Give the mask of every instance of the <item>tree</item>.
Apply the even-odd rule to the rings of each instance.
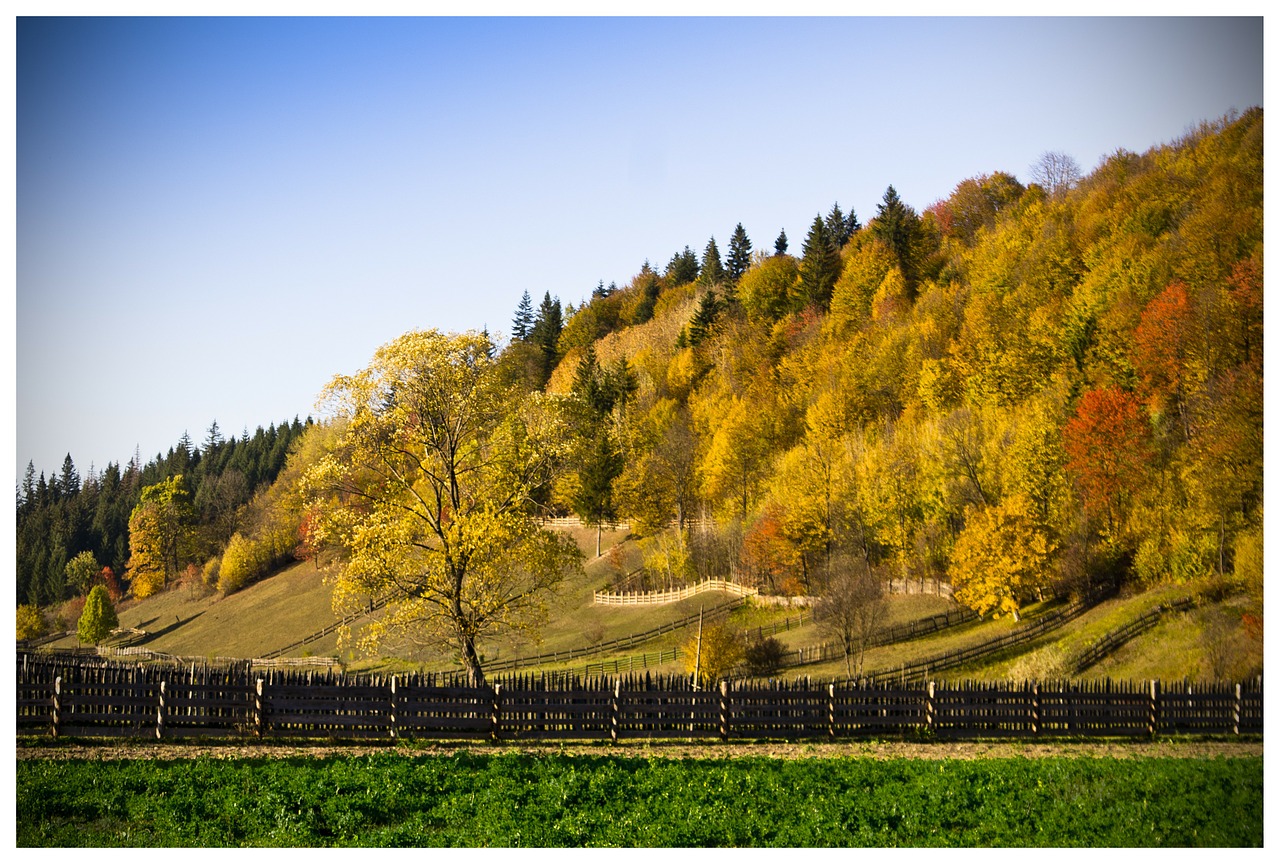
[[[712,236],[705,248],[700,270],[698,281],[706,285],[718,285],[726,279],[726,273],[723,267],[716,242]]]
[[[795,260],[788,255],[770,257],[746,272],[739,281],[738,294],[739,300],[748,318],[772,323],[783,317],[789,310],[798,272]]]
[[[579,362],[572,390],[575,408],[575,436],[578,447],[573,461],[577,465],[575,485],[570,504],[583,523],[597,528],[596,556],[601,555],[601,536],[603,523],[615,521],[617,515],[614,494],[614,481],[621,473],[625,463],[613,429],[613,414],[615,406],[620,408],[633,392],[635,384],[624,357],[614,369],[603,370],[598,363],[593,345],[589,345]]]
[[[873,235],[887,244],[893,254],[907,284],[910,292],[914,293],[916,274],[914,263],[915,248],[919,240],[920,231],[919,218],[914,209],[903,203],[891,184],[885,192],[882,202],[877,208],[877,215],[870,228]]]
[[[74,588],[77,594],[84,594],[88,592],[95,576],[99,573],[100,567],[92,551],[85,551],[78,554],[67,563],[65,568],[66,584]]]
[[[512,340],[522,341],[529,337],[534,323],[534,319],[530,295],[527,290],[525,290],[515,313],[512,326]]]
[[[727,265],[727,274],[728,280],[736,284],[750,266],[752,245],[740,221],[736,226],[730,241]]]
[[[720,304],[714,290],[707,290],[703,295],[696,311],[690,323],[688,331],[688,341],[691,346],[697,346],[709,336],[721,309]]]
[[[100,585],[94,587],[89,594],[78,622],[77,629],[78,638],[81,643],[96,645],[108,636],[118,625],[118,619],[105,587]]]
[[[1029,501],[1015,495],[995,507],[970,510],[965,527],[955,542],[949,570],[955,600],[984,615],[991,611],[995,617],[1010,613],[1015,621],[1028,593],[1041,588],[1048,576],[1049,559],[1056,546],[1029,515]]]
[[[160,483],[145,487],[129,519],[129,537],[132,553],[128,567],[134,595],[141,599],[158,592],[178,573],[184,563],[194,536],[195,515],[183,477],[180,473]]]
[[[821,630],[839,643],[845,658],[847,675],[861,674],[865,653],[876,630],[881,626],[888,609],[881,581],[871,568],[863,562],[843,561],[833,568],[823,592],[815,605],[815,617]]]
[[[1066,469],[1078,482],[1087,512],[1105,517],[1108,531],[1113,535],[1119,530],[1121,517],[1132,494],[1142,482],[1151,457],[1151,429],[1138,401],[1130,394],[1115,388],[1090,390],[1082,396],[1075,413],[1063,427],[1063,446],[1068,458]]]
[[[785,658],[787,650],[783,643],[774,637],[770,636],[755,640],[746,647],[744,653],[744,659],[751,674],[758,676],[770,676],[780,669]]]
[[[38,638],[46,632],[45,622],[37,606],[29,604],[25,604],[17,606],[16,617],[16,640],[25,641]]]
[[[1046,192],[1055,197],[1074,187],[1081,178],[1080,168],[1072,157],[1064,153],[1053,151],[1045,151],[1031,167],[1031,176],[1033,181],[1041,186]]]
[[[805,304],[814,308],[825,311],[829,306],[834,285],[840,274],[840,258],[821,216],[816,216],[804,243],[802,259],[799,266],[799,290]]]
[[[336,447],[303,476],[306,503],[320,514],[316,532],[342,549],[346,559],[335,584],[334,606],[341,609],[374,596],[387,598],[388,613],[370,627],[364,647],[373,650],[381,640],[396,633],[422,643],[444,643],[454,650],[473,685],[484,682],[480,641],[504,630],[534,631],[545,616],[545,598],[567,573],[581,566],[581,555],[571,538],[541,528],[533,510],[536,493],[551,484],[567,452],[567,422],[557,400],[534,393],[523,397],[499,373],[489,338],[475,333],[448,335],[433,330],[409,332],[379,349],[369,366],[353,375],[337,375],[324,391],[325,402],[346,427]]]
[[[708,625],[691,634],[682,649],[682,664],[687,674],[697,675],[696,686],[708,687],[726,675],[743,660],[744,647],[739,636],[727,622],[718,622]]]
[[[545,386],[560,359],[559,350],[560,337],[564,328],[563,313],[558,297],[554,299],[546,291],[537,316],[527,338],[538,348],[540,362],[538,370],[539,380],[536,387],[541,388]]]
[[[666,267],[665,275],[673,287],[694,282],[699,276],[699,265],[696,256],[689,247],[685,246],[682,252],[676,253]]]
[[[775,242],[775,250],[774,254],[777,256],[781,256],[787,254],[788,242],[785,231],[786,230],[781,230]]]

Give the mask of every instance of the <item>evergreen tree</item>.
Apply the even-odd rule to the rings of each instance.
[[[807,304],[821,310],[826,310],[830,302],[832,291],[840,272],[840,259],[820,214],[815,219],[805,240],[800,268],[800,291]]]
[[[689,344],[696,347],[709,335],[721,308],[718,298],[713,290],[708,290],[703,296],[689,326],[687,339]]]
[[[702,284],[709,285],[716,285],[724,281],[726,274],[722,264],[717,245],[713,236],[709,241],[704,252],[699,279]]]
[[[668,264],[665,273],[672,286],[676,286],[693,282],[699,277],[699,265],[696,256],[689,247],[685,246],[683,251],[676,254]]]
[[[80,490],[80,479],[69,452],[64,460],[61,472],[60,486],[61,494],[65,496],[74,496],[79,494]]]
[[[729,282],[736,283],[749,267],[752,245],[740,221],[736,226],[730,241],[727,271]]]
[[[826,228],[838,251],[844,247],[860,227],[856,216],[851,207],[849,214],[845,216],[842,212],[837,201],[826,218]]]
[[[536,385],[540,388],[545,387],[559,359],[559,339],[564,326],[562,307],[558,298],[553,299],[548,291],[546,292],[535,321],[530,331],[529,338],[541,351],[541,365],[539,371],[540,382]]]
[[[846,217],[845,222],[845,231],[846,241],[859,231],[861,227],[855,212],[852,206]]]
[[[781,230],[775,242],[775,256],[781,256],[787,254],[788,243],[785,230]]]
[[[877,209],[877,216],[871,226],[873,235],[885,242],[892,252],[901,271],[909,293],[914,294],[915,283],[914,250],[920,233],[919,218],[914,209],[902,202],[893,186],[887,188],[882,202]]]
[[[534,321],[530,294],[525,289],[515,314],[512,326],[512,338],[516,341],[523,341],[529,337]]]

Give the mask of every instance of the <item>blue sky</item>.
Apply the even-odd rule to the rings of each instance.
[[[1182,135],[1191,125],[1263,103],[1262,19],[762,18],[740,19],[19,19],[16,33],[16,468],[56,473],[68,451],[81,471],[166,450],[186,431],[198,442],[213,419],[229,435],[309,412],[330,377],[362,368],[378,346],[411,328],[507,330],[522,291],[578,304],[600,280],[625,284],[647,259],[659,268],[686,244],[700,253],[712,235],[723,249],[739,220],[757,248],[770,248],[782,228],[797,251],[812,218],[838,201],[867,222],[889,183],[918,210],[945,196],[964,178],[1003,169],[1027,180],[1031,163],[1046,149],[1067,152],[1087,171],[1119,147],[1139,152]]]

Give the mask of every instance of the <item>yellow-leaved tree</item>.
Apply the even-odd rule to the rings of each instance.
[[[143,489],[129,520],[129,541],[131,552],[128,568],[133,594],[141,600],[162,590],[179,571],[191,554],[194,537],[195,513],[183,475],[179,474]]]
[[[403,635],[420,644],[449,645],[474,685],[484,682],[479,642],[505,629],[532,631],[546,618],[545,597],[568,572],[581,566],[582,555],[570,537],[543,529],[535,517],[535,498],[551,484],[567,450],[567,426],[559,403],[540,394],[521,395],[500,372],[487,334],[443,334],[435,330],[409,332],[378,350],[369,366],[356,374],[335,376],[322,395],[322,404],[346,425],[340,441],[303,476],[303,489],[315,518],[311,527],[314,540],[338,547],[345,557],[333,593],[336,612],[375,597],[387,600],[387,613],[370,627],[361,647],[373,651],[386,636]]]
[[[1010,613],[1017,621],[1021,607],[1030,593],[1043,585],[1048,575],[1050,558],[1055,549],[1055,544],[1029,514],[1031,503],[1022,495],[1013,495],[996,506],[969,510],[967,522],[953,549],[949,570],[955,600],[984,615],[991,611],[995,617]]]

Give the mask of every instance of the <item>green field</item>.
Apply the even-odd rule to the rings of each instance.
[[[383,754],[315,759],[17,760],[17,846],[465,846],[469,847],[936,846],[1261,846],[1263,838],[1262,758],[1013,758],[932,760],[845,758],[778,759],[762,757],[683,759],[609,756],[458,753],[444,756]]]

